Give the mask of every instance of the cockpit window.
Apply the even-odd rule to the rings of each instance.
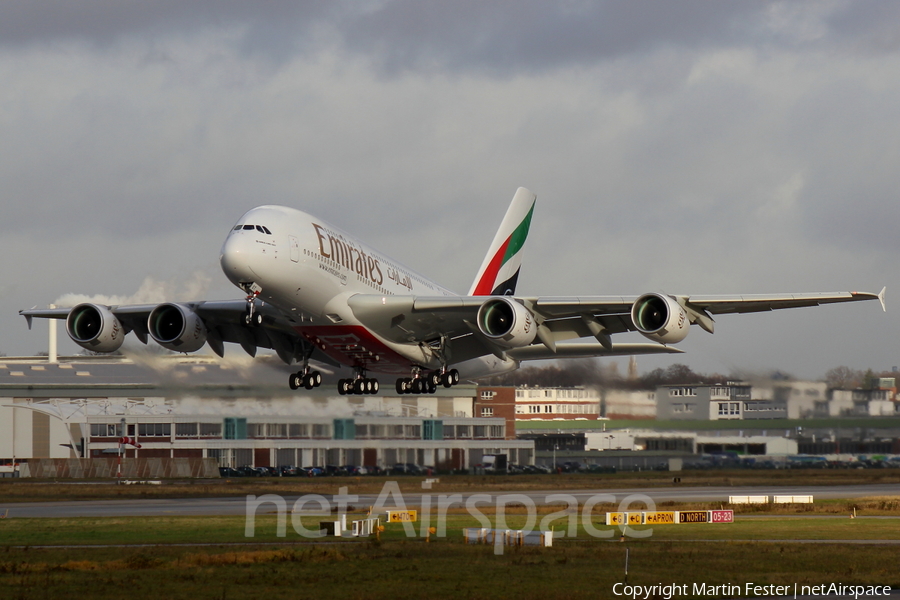
[[[271,231],[267,227],[258,225],[244,224],[239,224],[234,227],[233,231],[243,230],[250,231],[257,231],[269,235],[273,235]]]

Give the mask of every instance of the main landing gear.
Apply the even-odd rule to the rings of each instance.
[[[407,378],[399,378],[396,382],[396,392],[399,394],[422,394],[426,393],[431,394],[435,393],[439,385],[449,388],[459,383],[460,379],[459,373],[456,369],[415,373],[413,377]]]
[[[322,381],[322,376],[320,372],[306,368],[302,371],[295,372],[289,376],[289,386],[291,390],[296,390],[302,387],[308,390],[310,390],[321,385]]]
[[[380,388],[378,380],[374,378],[369,378],[359,375],[354,378],[340,379],[338,383],[338,391],[340,395],[349,395],[376,394]]]

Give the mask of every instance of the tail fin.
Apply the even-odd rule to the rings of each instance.
[[[510,205],[471,288],[468,295],[473,296],[500,295],[512,295],[515,291],[522,260],[523,247],[528,233],[537,196],[525,188],[519,187]]]

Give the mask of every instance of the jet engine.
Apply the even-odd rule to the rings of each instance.
[[[202,319],[190,308],[181,304],[163,303],[154,308],[151,312],[148,319],[148,331],[153,340],[164,348],[178,352],[193,352],[199,350],[206,343],[207,331]]]
[[[671,297],[653,293],[648,293],[638,298],[632,306],[631,315],[632,321],[638,331],[649,339],[666,344],[678,343],[686,337],[689,331],[690,323],[687,313],[681,305]]]
[[[76,306],[70,311],[66,319],[66,331],[70,338],[81,347],[94,352],[108,353],[116,351],[122,346],[126,333],[120,322],[106,306],[84,303]]]
[[[509,348],[523,347],[532,343],[536,337],[537,325],[533,314],[519,302],[506,297],[498,297],[486,301],[479,309],[477,316],[477,325],[482,334],[498,345]]]

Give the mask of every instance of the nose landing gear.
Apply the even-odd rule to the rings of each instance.
[[[255,311],[255,301],[263,289],[255,282],[248,285],[244,288],[248,293],[246,299],[248,307],[243,319],[245,325],[252,326],[261,326],[263,323],[263,315]]]

